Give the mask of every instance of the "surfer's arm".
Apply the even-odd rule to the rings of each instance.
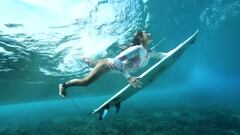
[[[128,80],[129,84],[130,84],[135,88],[141,88],[142,87],[142,83],[139,79],[138,77],[132,77],[127,70],[123,70],[125,71],[122,71],[123,76]]]
[[[126,79],[130,78],[131,77],[132,77],[127,70],[124,70],[121,72]]]
[[[167,55],[167,53],[163,52],[159,52],[153,51],[150,53],[150,57],[153,58],[157,59],[161,59]]]

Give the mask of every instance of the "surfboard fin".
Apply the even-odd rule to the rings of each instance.
[[[116,109],[116,113],[118,113],[120,111],[121,103],[120,102],[115,105]]]
[[[105,107],[102,111],[99,112],[99,120],[101,120],[106,117],[107,114],[109,109],[109,106]]]

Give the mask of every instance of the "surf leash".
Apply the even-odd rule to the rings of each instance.
[[[81,109],[76,102],[70,95],[70,93],[68,96],[70,100],[76,109],[78,114],[80,115],[81,111]]]

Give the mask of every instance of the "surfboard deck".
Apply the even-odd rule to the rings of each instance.
[[[199,31],[200,30],[196,30],[195,33],[188,38],[183,42],[178,45],[178,46],[166,53],[166,56],[161,59],[148,69],[139,76],[140,81],[143,83],[143,87],[141,88],[135,88],[129,84],[128,84],[124,87],[118,92],[105,102],[97,108],[95,109],[91,112],[89,114],[93,115],[99,113],[99,120],[101,120],[105,117],[107,113],[110,108],[114,107],[116,108],[116,112],[119,112],[120,108],[122,102],[142,89],[153,81],[156,77],[156,75],[162,72],[173,64],[183,53],[189,45],[193,44]]]

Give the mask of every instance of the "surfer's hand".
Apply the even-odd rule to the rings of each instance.
[[[128,81],[134,88],[141,88],[143,84],[142,83],[139,79],[138,77],[130,77],[129,76]]]

